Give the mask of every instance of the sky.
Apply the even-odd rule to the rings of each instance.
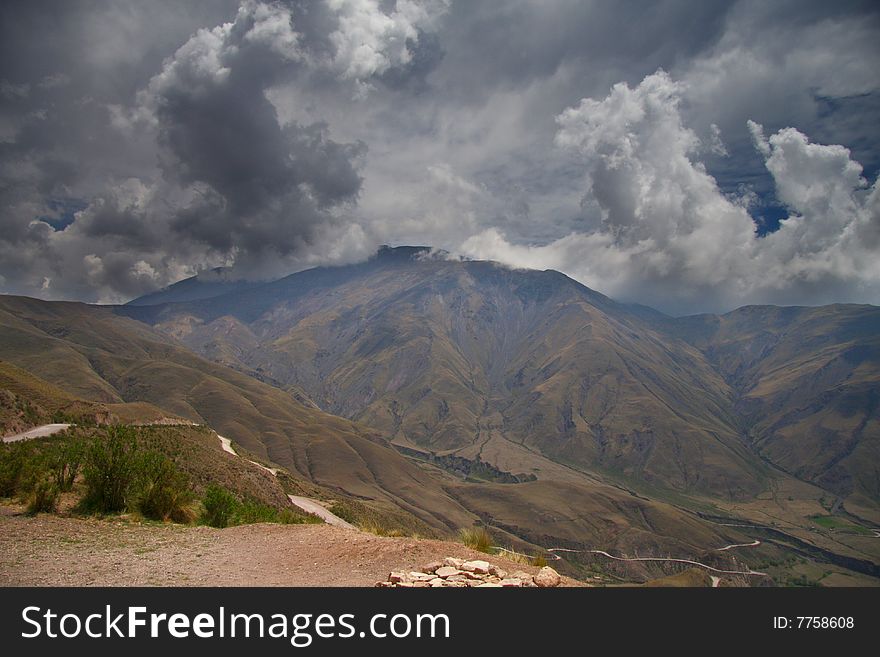
[[[609,296],[676,314],[726,311],[745,304],[880,303],[880,7],[874,2],[745,1],[413,0],[210,1],[136,0],[8,1],[0,4],[0,293],[115,304],[222,265],[236,278],[270,279],[310,267],[362,261],[381,244],[419,244],[519,268],[556,269]]]

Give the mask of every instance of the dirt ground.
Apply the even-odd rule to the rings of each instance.
[[[536,574],[537,569],[473,551],[457,543],[434,540],[381,537],[364,532],[314,524],[294,525],[260,524],[221,529],[175,525],[141,524],[120,519],[105,520],[45,515],[25,517],[16,506],[0,506],[0,586],[371,586],[394,570],[417,570],[427,563],[447,556],[487,560],[507,570],[524,570]],[[565,585],[581,584],[564,578]]]

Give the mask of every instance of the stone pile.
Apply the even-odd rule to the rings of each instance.
[[[522,570],[509,573],[497,566],[482,560],[464,560],[448,556],[441,562],[432,562],[419,571],[392,571],[386,580],[375,583],[377,587],[390,588],[471,587],[504,587],[515,588],[532,587],[549,588],[559,586],[561,582],[559,574],[551,567],[544,567],[534,576]]]

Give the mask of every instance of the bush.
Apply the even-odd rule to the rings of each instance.
[[[59,492],[70,491],[79,471],[85,452],[83,443],[77,439],[71,439],[66,441],[57,442],[51,446],[46,455],[46,462],[54,480],[55,485]]]
[[[279,509],[251,499],[240,500],[227,490],[214,484],[207,488],[203,502],[204,509],[200,521],[210,526],[218,528],[245,524],[262,523],[299,524],[316,522],[320,524],[321,519],[315,516],[299,513],[291,508]]]
[[[486,553],[490,553],[493,541],[487,530],[483,527],[474,527],[460,530],[460,540],[467,546],[475,550]]]
[[[171,520],[184,523],[193,520],[189,506],[193,500],[193,495],[190,490],[187,476],[167,457],[160,453],[151,451],[140,454],[138,489],[138,508],[145,517],[157,520]]]
[[[238,503],[233,514],[233,520],[232,524],[249,524],[265,522],[278,522],[279,511],[275,508],[252,500],[245,500]]]
[[[218,486],[212,484],[207,488],[203,502],[204,509],[201,517],[203,522],[211,527],[224,528],[228,526],[238,505],[238,500],[228,491]]]
[[[82,504],[82,508],[102,513],[117,513],[126,510],[134,486],[137,482],[138,469],[137,448],[133,429],[121,425],[107,428],[106,438],[96,437],[87,448],[83,468],[83,472],[86,491]]]
[[[4,444],[0,448],[0,497],[12,497],[18,492],[27,467],[28,451],[26,447],[20,443]]]
[[[42,512],[48,513],[56,511],[57,507],[59,492],[57,487],[54,482],[44,478],[38,481],[34,486],[28,501],[26,512],[29,515],[35,515]]]

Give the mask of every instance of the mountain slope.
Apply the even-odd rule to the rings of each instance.
[[[875,501],[880,499],[880,308],[872,306],[838,305],[815,308],[793,307],[745,307],[722,316],[699,316],[674,320],[677,332],[703,351],[736,392],[736,408],[745,421],[756,446],[764,456],[790,472],[845,497],[855,494]]]
[[[304,407],[284,392],[199,357],[136,322],[115,316],[109,309],[69,303],[47,302],[18,297],[0,297],[0,357],[85,400],[105,402],[150,402],[170,413],[205,424],[232,438],[252,452],[324,486],[341,489],[348,495],[374,500],[415,514],[431,526],[446,529],[471,523],[473,516],[459,507],[430,477],[384,444],[375,432],[312,408]],[[437,516],[428,509],[444,509]]]

